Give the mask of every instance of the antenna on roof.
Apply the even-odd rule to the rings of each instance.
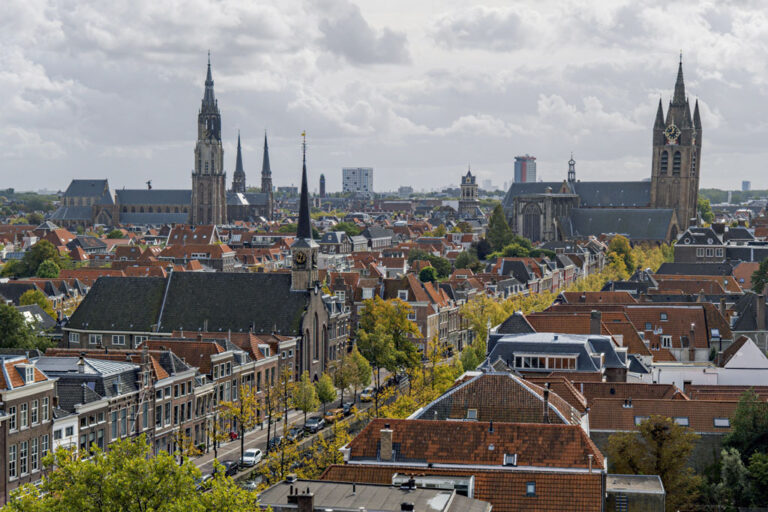
[[[147,180],[149,181],[146,181],[146,184],[148,188],[148,190],[151,190],[152,189],[151,180]]]

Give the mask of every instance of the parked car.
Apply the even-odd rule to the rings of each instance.
[[[357,413],[358,409],[357,408],[353,402],[347,402],[342,405],[342,408],[344,416],[349,416],[349,415]]]
[[[240,484],[241,488],[250,491],[256,491],[263,481],[263,478],[260,474],[252,479],[245,481]]]
[[[220,465],[224,467],[221,470],[225,476],[232,476],[236,474],[238,469],[238,463],[235,461],[222,461]],[[218,466],[214,466],[213,474],[214,476],[217,474]]]
[[[374,388],[369,386],[370,387],[367,387],[361,392],[360,397],[360,401],[363,402],[370,402],[374,400],[375,393]]]
[[[268,442],[267,446],[267,450],[270,451],[279,447],[282,442],[283,438],[282,436],[278,436],[271,438]]]
[[[304,430],[313,434],[317,432],[325,427],[325,422],[323,418],[318,416],[309,417],[304,425]]]
[[[214,478],[212,474],[206,474],[195,480],[195,489],[199,491],[202,490],[206,490],[210,488],[211,482]]]
[[[305,434],[305,430],[302,428],[294,426],[295,427],[290,428],[286,436],[287,440],[292,442],[297,441],[302,438]]]
[[[255,448],[246,450],[240,460],[240,465],[247,467],[252,467],[261,462],[263,455],[261,450]]]
[[[324,419],[326,423],[334,423],[344,417],[343,408],[335,408],[333,409],[329,409],[325,414],[323,419]]]

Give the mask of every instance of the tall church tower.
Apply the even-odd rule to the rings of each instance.
[[[691,225],[697,214],[697,200],[699,184],[702,132],[698,101],[696,101],[692,116],[685,90],[681,57],[673,97],[669,104],[665,118],[660,98],[653,130],[653,144],[651,190],[651,206],[655,208],[671,208],[675,210],[680,228],[685,229]]]
[[[240,134],[238,130],[237,152],[236,159],[236,167],[233,175],[232,192],[245,194],[246,190],[246,178],[243,166],[241,148]]]
[[[265,131],[263,154],[263,161],[261,175],[261,192],[266,194],[267,204],[267,218],[271,220],[273,217],[273,210],[274,206],[273,197],[273,190],[271,170],[268,149],[267,135]]]
[[[214,92],[214,82],[212,78],[209,52],[205,91],[198,117],[198,138],[195,149],[195,168],[192,174],[192,208],[191,221],[193,225],[208,224],[221,224],[226,223],[226,175],[223,169],[223,148],[221,138],[221,118]]]
[[[469,168],[467,174],[463,176],[460,184],[461,196],[459,202],[459,216],[464,217],[474,217],[476,213],[476,210],[479,205],[478,194],[478,186],[476,182],[476,177],[471,174],[471,170]]]
[[[306,143],[305,138],[302,144],[303,156],[303,164],[301,190],[296,240],[291,244],[292,264],[291,272],[292,278],[291,289],[297,291],[306,290],[313,286],[318,280],[317,258],[319,245],[313,240],[310,213],[310,205],[307,181],[306,158]]]

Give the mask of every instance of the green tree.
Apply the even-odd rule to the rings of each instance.
[[[341,358],[331,364],[331,372],[334,386],[339,389],[341,394],[340,401],[342,404],[344,401],[344,394],[346,390],[352,383],[354,379],[354,375],[357,370],[357,366],[350,354],[344,351]]]
[[[768,283],[768,258],[765,258],[759,265],[758,269],[751,275],[752,291],[758,294],[762,294],[764,292],[765,288]]]
[[[437,271],[433,266],[429,266],[421,269],[419,273],[419,277],[420,281],[425,282],[436,282],[438,277]]]
[[[715,216],[711,208],[710,200],[702,197],[699,197],[697,201],[697,209],[700,216],[703,221],[709,224],[713,222]]]
[[[200,478],[200,470],[187,458],[180,465],[175,462],[174,456],[162,450],[154,457],[144,435],[138,438],[121,440],[111,443],[108,453],[95,447],[90,455],[87,451],[79,456],[73,452],[62,449],[43,458],[44,465],[51,468],[39,486],[28,484],[15,491],[5,509],[11,512],[58,512],[81,511],[94,512],[103,511],[126,512],[202,512],[210,510],[254,510],[254,508],[230,508],[226,503],[235,503],[255,507],[254,496],[238,488],[230,478],[218,477],[213,484],[214,491],[207,496],[195,490],[195,481]]]
[[[749,459],[749,463],[748,470],[751,483],[751,502],[756,506],[764,506],[768,501],[768,454],[755,452]]]
[[[31,289],[24,292],[19,299],[19,304],[22,306],[36,304],[49,315],[55,318],[55,314],[51,304],[39,289]]]
[[[122,239],[123,237],[123,233],[121,230],[117,229],[112,229],[106,236],[106,238],[111,239]]]
[[[454,264],[457,269],[469,269],[475,272],[479,271],[482,266],[479,261],[476,254],[471,250],[469,251],[462,251],[457,257]]]
[[[687,510],[697,498],[700,480],[686,464],[693,450],[695,441],[699,436],[690,429],[679,425],[670,418],[654,415],[638,425],[638,432],[620,432],[610,436],[606,453],[613,466],[612,472],[623,474],[636,474],[657,475],[661,478],[664,488],[667,493],[666,504],[667,510]]]
[[[486,238],[493,250],[499,251],[512,240],[513,234],[507,222],[502,206],[499,203],[493,210],[490,217],[486,234]]]
[[[628,239],[622,235],[616,235],[610,240],[608,247],[609,253],[612,252],[616,254],[622,259],[625,265],[627,272],[631,274],[636,271],[637,263],[632,248]]]
[[[333,384],[332,378],[327,374],[323,373],[316,383],[316,389],[317,397],[323,406],[323,413],[325,413],[326,408],[326,404],[333,402],[336,398],[336,390]]]
[[[334,231],[342,231],[346,233],[350,237],[359,235],[362,231],[359,226],[351,222],[338,222],[333,228]]]
[[[18,277],[24,275],[26,271],[26,267],[22,260],[9,260],[2,266],[2,270],[0,270],[0,277]]]
[[[24,265],[23,276],[35,275],[39,266],[46,260],[52,260],[56,265],[60,267],[60,256],[55,246],[47,240],[41,240],[29,249],[24,255],[22,262]]]
[[[714,495],[718,506],[723,507],[727,510],[736,510],[738,507],[748,505],[749,482],[748,477],[748,471],[744,464],[738,451],[733,448],[721,450],[720,467],[720,481],[714,486]]]
[[[420,364],[420,357],[412,339],[421,337],[418,327],[408,317],[413,311],[410,305],[400,299],[384,300],[377,296],[373,299],[364,301],[364,305],[359,317],[360,325],[360,331],[367,333],[375,333],[379,327],[383,329],[383,333],[391,339],[391,355],[393,359],[389,366],[379,364],[379,368],[384,367],[390,370],[414,368]],[[360,352],[368,357],[361,338]],[[377,366],[370,358],[371,365]]]
[[[36,273],[37,277],[44,278],[56,278],[59,276],[60,268],[58,264],[52,259],[47,259],[40,264],[37,268]]]
[[[295,409],[303,411],[304,415],[304,423],[306,423],[307,417],[307,413],[317,411],[319,404],[318,393],[310,378],[308,371],[304,371],[299,381],[293,383],[292,390],[292,404]]]
[[[371,365],[368,360],[360,352],[357,346],[354,346],[351,353],[349,355],[354,370],[351,374],[351,378],[350,385],[354,388],[353,402],[357,400],[357,390],[370,385],[372,377],[372,370]]]
[[[38,337],[34,334],[34,326],[29,325],[22,314],[11,305],[0,304],[0,348],[21,348],[25,349],[38,348],[46,348],[50,343]]]
[[[26,215],[29,223],[36,226],[37,226],[44,222],[44,218],[42,214],[37,212],[32,212]]]
[[[731,432],[724,438],[724,446],[737,449],[746,462],[755,452],[768,453],[768,402],[761,401],[759,396],[752,390],[748,390],[741,395],[738,405],[731,419]]]
[[[219,407],[222,419],[230,422],[230,428],[237,428],[239,432],[239,436],[241,444],[241,459],[244,455],[245,432],[254,428],[258,423],[257,417],[258,403],[258,399],[255,389],[249,386],[240,386],[237,399],[230,401],[224,401],[220,403]]]

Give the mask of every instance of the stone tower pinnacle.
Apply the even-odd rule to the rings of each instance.
[[[236,164],[233,176],[232,191],[236,193],[246,193],[246,178],[243,166],[241,144],[240,133],[238,129]]]

